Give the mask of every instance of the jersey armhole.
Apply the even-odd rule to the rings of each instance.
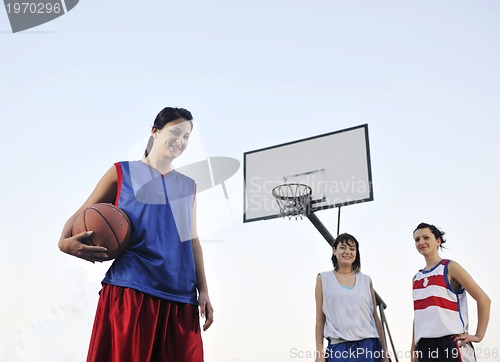
[[[122,167],[120,163],[121,162],[117,162],[114,164],[116,169],[117,175],[117,189],[115,202],[115,206],[119,207],[118,206],[119,201],[122,187],[123,178],[123,174]]]
[[[447,287],[451,292],[455,294],[459,294],[463,293],[464,289],[463,287],[459,290],[455,290],[452,286],[449,280],[448,275],[448,268],[450,261],[451,260],[445,260],[444,267],[443,277],[444,277]]]

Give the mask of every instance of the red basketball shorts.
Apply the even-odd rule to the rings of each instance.
[[[103,284],[98,304],[87,358],[87,362],[145,362],[149,361],[168,362],[203,362],[203,351],[198,310],[196,306],[164,300],[132,289],[107,284]]]

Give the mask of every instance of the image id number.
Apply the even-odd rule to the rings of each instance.
[[[20,3],[6,3],[7,12],[10,14],[14,13],[15,14],[43,14],[45,13],[49,14],[53,13],[58,14],[62,12],[61,5],[57,3],[56,4],[46,3],[35,3],[24,2]]]

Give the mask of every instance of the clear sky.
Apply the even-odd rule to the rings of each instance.
[[[464,266],[494,301],[487,336],[476,348],[481,361],[500,361],[499,327],[498,257],[500,122],[500,2],[495,0],[465,1],[258,1],[206,1],[130,3],[81,1],[70,13],[29,31],[12,34],[5,11],[0,10],[0,153],[2,160],[0,223],[0,361],[81,361],[85,358],[101,280],[109,264],[94,265],[58,252],[57,243],[64,222],[84,201],[102,175],[115,161],[139,159],[156,113],[166,105],[181,106],[193,111],[195,126],[189,148],[178,161],[177,167],[213,156],[233,157],[242,162],[244,152],[367,123],[369,128],[375,201],[342,208],[341,231],[354,234],[359,239],[363,272],[371,275],[375,288],[388,305],[386,313],[397,350],[404,354],[410,347],[412,315],[411,278],[425,263],[414,247],[412,231],[421,220],[435,224],[447,231],[448,241],[443,257],[454,259]],[[230,200],[226,200],[220,185],[198,194],[200,229],[210,293],[215,310],[215,323],[204,335],[206,362],[253,361],[261,362],[306,361],[297,354],[314,350],[314,289],[316,273],[330,269],[331,250],[309,221],[273,220],[242,224],[243,173],[241,168],[226,184]],[[336,229],[336,209],[317,213],[333,234]],[[477,316],[474,301],[469,297],[470,331],[475,331]]]

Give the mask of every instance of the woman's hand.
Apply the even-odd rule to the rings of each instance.
[[[93,232],[91,231],[86,231],[70,237],[68,238],[60,238],[58,245],[60,250],[66,253],[93,263],[97,261],[100,262],[104,261],[108,259],[108,255],[106,253],[107,249],[105,247],[88,245],[84,243],[85,239],[89,237]]]
[[[465,345],[470,342],[479,342],[483,339],[481,337],[474,335],[470,335],[466,333],[462,333],[454,336],[453,341],[456,342],[458,341],[459,346]]]
[[[202,292],[199,295],[198,302],[200,309],[201,317],[205,318],[205,322],[203,326],[203,330],[205,331],[212,325],[213,321],[213,308],[209,298],[208,293]]]

